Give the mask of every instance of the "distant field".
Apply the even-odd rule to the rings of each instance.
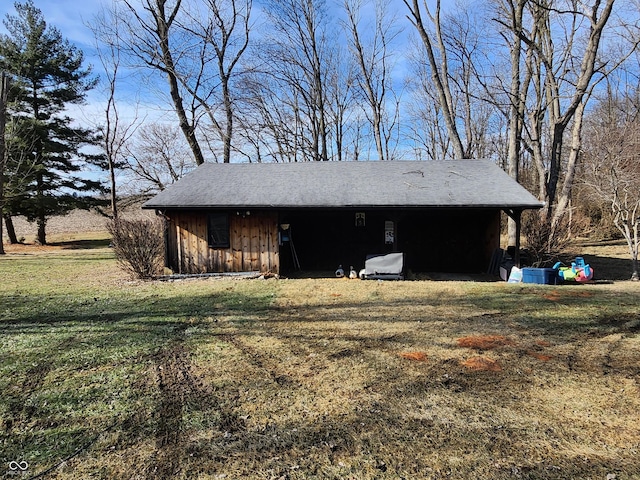
[[[0,258],[0,403],[2,426],[0,437],[0,475],[13,479],[27,463],[26,477],[65,479],[87,478],[318,479],[636,479],[640,478],[640,311],[640,284],[610,278],[595,285],[533,286],[499,282],[425,281],[385,282],[336,279],[256,280],[214,279],[167,282],[131,282],[118,269],[103,233],[97,232],[52,234],[53,247],[23,246]],[[581,246],[597,269],[624,255],[623,245]]]
[[[74,235],[91,232],[106,232],[106,226],[107,218],[93,211],[78,210],[74,210],[67,215],[51,217],[48,221],[46,230],[49,237],[54,241],[59,241],[61,235]],[[35,222],[29,222],[23,217],[13,217],[17,238],[23,238],[25,243],[33,243],[36,237],[37,229]],[[124,209],[121,214],[127,218],[136,217],[154,217],[154,212],[140,209],[140,204],[136,204]],[[4,231],[5,237],[5,245],[6,243],[6,234]]]

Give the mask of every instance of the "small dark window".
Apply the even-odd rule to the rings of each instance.
[[[227,213],[213,213],[208,215],[208,245],[213,248],[229,248],[230,244],[229,224],[228,215]]]

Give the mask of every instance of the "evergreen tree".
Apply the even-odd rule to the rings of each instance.
[[[81,178],[77,175],[87,163],[99,163],[100,159],[83,153],[82,148],[96,143],[98,137],[94,131],[74,126],[73,120],[65,114],[65,109],[70,105],[83,103],[88,91],[96,85],[97,79],[92,77],[91,69],[83,66],[84,54],[63,37],[56,28],[48,27],[40,10],[29,0],[24,3],[15,2],[17,16],[7,15],[4,23],[9,35],[0,35],[0,68],[10,75],[12,87],[9,93],[8,113],[12,126],[6,137],[7,165],[5,175],[7,191],[14,194],[6,199],[5,210],[12,215],[24,215],[31,221],[36,221],[38,227],[37,242],[46,244],[46,222],[50,216],[64,214],[75,208],[90,205],[92,200],[89,194],[103,190],[99,182]]]

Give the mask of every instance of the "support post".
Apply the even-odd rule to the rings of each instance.
[[[520,268],[520,262],[521,230],[521,222],[522,210],[508,209],[504,209],[504,211],[510,218],[514,220],[515,224],[516,230],[515,240],[514,263],[516,267]]]
[[[521,217],[522,211],[518,210],[514,212],[514,218],[516,225],[516,236],[515,243],[516,241],[514,256],[514,262],[517,268],[521,268],[520,258],[521,236]]]

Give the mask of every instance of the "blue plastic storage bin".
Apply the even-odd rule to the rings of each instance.
[[[548,284],[555,285],[560,283],[560,279],[558,275],[558,270],[551,268],[522,268],[522,279],[523,283],[542,284]]]

